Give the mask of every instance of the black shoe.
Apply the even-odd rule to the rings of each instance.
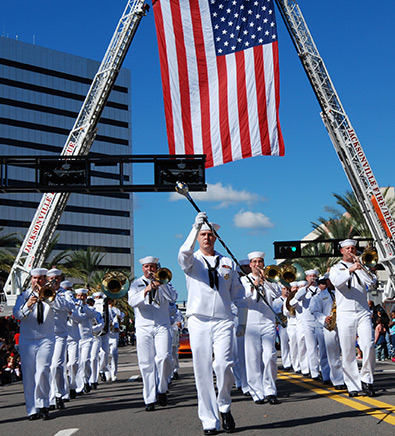
[[[31,421],[38,420],[40,417],[38,413],[36,413],[28,416],[28,420]]]
[[[94,382],[94,384],[93,382],[91,386],[93,390],[96,390],[98,386],[98,383]]]
[[[301,374],[301,370],[296,370],[298,371],[294,371],[295,374]]]
[[[90,387],[89,383],[85,383],[84,386],[84,393],[89,393],[91,391],[91,387]]]
[[[159,405],[163,407],[166,406],[167,406],[168,402],[167,394],[165,393],[159,393],[158,395],[158,399]]]
[[[71,399],[75,399],[77,396],[76,390],[74,389],[70,389],[70,397]]]
[[[364,382],[362,382],[362,388],[365,395],[371,397],[375,396],[375,392],[373,388],[373,384],[369,384]]]
[[[56,406],[54,405],[50,405],[48,409],[49,410],[51,411],[56,410]]]
[[[173,379],[178,380],[179,379],[179,375],[178,372],[174,372],[173,375]]]
[[[49,420],[50,418],[49,412],[48,408],[41,408],[40,410],[40,414],[39,414],[42,419],[45,420]]]
[[[322,381],[322,380],[321,376],[316,376],[318,377],[312,377],[312,380],[317,381]]]
[[[305,377],[310,377],[310,373],[303,373],[301,374]]]
[[[246,392],[244,392],[243,395],[246,396],[251,396],[250,392],[248,391]]]
[[[205,435],[214,435],[218,434],[218,431],[214,428],[210,428],[212,429],[204,429],[203,431]]]
[[[323,380],[322,384],[323,382],[323,385],[331,385],[331,381],[329,380]]]
[[[290,367],[283,367],[283,371],[284,371],[288,372],[292,370],[292,368]]]
[[[149,403],[151,404],[147,404],[145,408],[145,411],[150,412],[155,410],[155,404],[153,403]]]
[[[338,385],[334,386],[334,389],[337,390],[345,390],[346,388],[347,387],[343,384],[344,385]]]
[[[269,404],[274,405],[280,404],[282,403],[278,400],[277,396],[273,395],[269,395],[271,396],[267,396],[266,399],[269,403]]]
[[[254,403],[260,405],[260,404],[264,404],[265,402],[265,400],[264,399],[260,399],[255,401],[254,402]]]
[[[349,397],[357,397],[359,394],[359,392],[357,391],[351,391],[348,393]]]
[[[106,382],[107,378],[106,380],[106,376],[104,372],[100,372],[100,378],[102,382]]]
[[[63,399],[60,397],[56,397],[56,408],[59,409],[65,409],[65,407]]]
[[[222,428],[223,428],[225,432],[229,433],[234,431],[235,427],[236,427],[235,422],[232,415],[231,416],[231,412],[226,412],[228,413],[221,413],[222,423]]]

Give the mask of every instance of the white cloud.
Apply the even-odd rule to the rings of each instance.
[[[184,238],[183,234],[176,234],[173,236],[177,239],[184,239]]]
[[[270,228],[274,227],[274,225],[267,216],[259,212],[244,211],[242,210],[234,216],[234,222],[237,228],[244,228],[258,230],[263,229]]]
[[[191,197],[196,201],[216,202],[218,204],[217,208],[225,208],[232,204],[243,203],[250,204],[265,200],[263,199],[265,198],[257,194],[246,191],[236,191],[231,185],[223,186],[221,182],[214,184],[207,184],[207,192],[195,192],[191,193]],[[183,198],[183,196],[177,193],[170,193],[170,201],[177,201]]]

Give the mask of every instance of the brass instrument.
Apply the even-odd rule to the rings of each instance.
[[[336,325],[336,320],[337,312],[336,301],[334,297],[330,316],[329,314],[330,319],[327,323],[326,321],[324,326],[328,331],[332,331],[335,329]]]
[[[54,279],[49,281],[39,289],[38,290],[38,299],[44,302],[49,303],[53,302],[55,300],[56,296],[56,291],[53,286],[55,281]]]
[[[374,274],[368,269],[368,264],[366,264],[365,265],[364,260],[362,255],[362,260],[357,256],[356,256],[352,253],[350,253],[351,257],[352,257],[353,261],[359,263],[361,267],[371,278],[375,278]],[[374,259],[375,258],[371,257],[371,253],[376,253],[367,251],[363,255],[366,253],[366,256],[372,263]],[[377,252],[376,255],[377,257]]]
[[[268,281],[273,283],[277,283],[280,281],[281,275],[281,269],[279,266],[275,265],[269,265],[264,268],[264,278]]]
[[[293,290],[295,291],[291,291],[287,297],[285,304],[288,311],[289,311],[290,315],[290,316],[294,317],[296,312],[296,311],[295,307],[291,306],[290,303],[290,302],[294,297],[297,291],[298,290]]]
[[[280,280],[283,285],[287,287],[289,287],[290,283],[302,280],[304,277],[304,273],[303,269],[300,264],[294,263],[292,264],[288,264],[281,267],[281,273]]]
[[[377,265],[378,261],[378,255],[376,251],[374,250],[368,250],[364,252],[361,257],[361,260],[364,265],[369,268],[373,268]]]
[[[129,279],[124,273],[117,271],[107,272],[102,281],[101,287],[104,294],[108,297],[112,299],[119,299],[126,295],[129,289],[130,285]]]
[[[171,281],[172,277],[172,273],[171,272],[168,268],[163,267],[159,269],[156,272],[153,277],[154,277],[153,280],[159,282],[161,285],[166,284]]]

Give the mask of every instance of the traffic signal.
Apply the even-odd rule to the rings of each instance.
[[[283,242],[274,242],[275,253],[274,258],[276,259],[280,259],[297,258],[301,257],[301,241],[285,241]]]

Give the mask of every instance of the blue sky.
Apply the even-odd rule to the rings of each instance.
[[[335,206],[333,193],[343,194],[350,186],[321,120],[319,106],[279,13],[276,8],[279,37],[281,91],[280,116],[286,150],[286,157],[262,157],[243,160],[206,170],[206,178],[209,188],[208,193],[191,193],[200,209],[207,212],[209,219],[221,225],[219,233],[237,258],[245,258],[249,251],[262,250],[267,253],[266,264],[273,263],[273,241],[301,239],[312,230],[311,221],[326,215],[325,205]],[[394,136],[392,130],[394,114],[394,30],[395,3],[391,0],[381,1],[379,10],[366,0],[356,2],[308,0],[300,0],[299,4],[318,49],[323,58],[342,103],[358,136],[379,184],[383,186],[394,185]],[[100,61],[103,56],[125,6],[126,0],[97,1],[0,0],[0,33],[4,36]],[[124,63],[132,72],[132,135],[134,154],[168,154],[159,64],[153,10],[141,22]],[[158,255],[162,264],[173,271],[173,281],[181,300],[186,298],[185,281],[177,262],[178,249],[189,232],[196,213],[186,199],[166,193],[135,194],[135,241],[136,275],[140,274],[139,258],[148,255]],[[136,167],[136,180],[142,176]],[[219,243],[217,249],[224,253]]]

